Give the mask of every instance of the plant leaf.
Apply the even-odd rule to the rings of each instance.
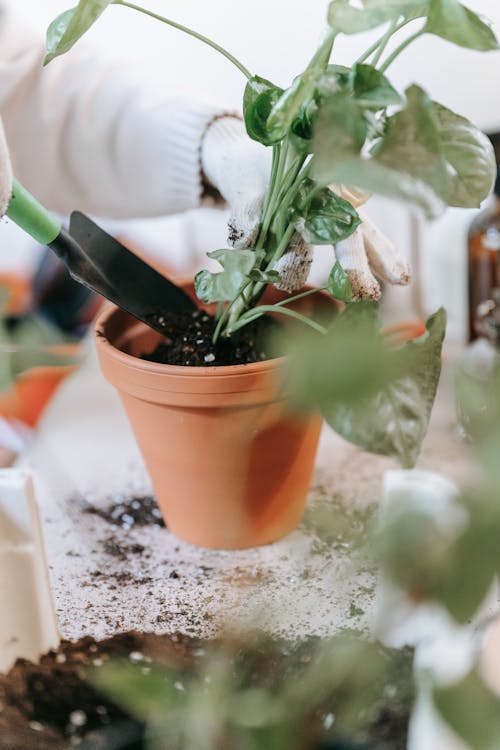
[[[329,275],[326,287],[333,297],[339,300],[347,303],[351,301],[352,297],[352,287],[348,276],[338,261],[336,261]]]
[[[378,110],[393,105],[403,106],[404,99],[391,84],[387,78],[378,70],[372,66],[367,64],[358,64],[354,67],[353,90],[358,106],[370,109]]]
[[[222,249],[208,253],[208,257],[217,260],[225,270],[214,274],[207,270],[200,271],[195,278],[195,288],[198,298],[205,303],[232,301],[237,295],[254,267],[257,257],[253,250]]]
[[[442,152],[449,166],[448,175],[447,202],[449,206],[466,207],[478,207],[481,203],[490,193],[495,181],[497,172],[496,160],[492,144],[488,138],[477,128],[465,118],[453,112],[439,103],[433,102],[432,106],[435,119],[438,128]]]
[[[319,174],[328,173],[344,160],[360,155],[363,146],[367,137],[368,125],[363,113],[349,94],[343,92],[326,98],[321,103],[316,119],[312,147],[313,153],[317,155],[314,166]],[[328,177],[323,184],[337,181]]]
[[[393,352],[388,352],[379,333],[379,322],[376,303],[361,301],[349,304],[334,320],[325,336],[305,331],[294,331],[292,335],[284,333],[285,342],[280,344],[279,350],[289,352],[289,389],[292,401],[302,407],[320,408],[325,413],[335,405],[345,404],[354,405],[360,400],[373,396],[396,374],[395,369],[398,365]]]
[[[322,158],[324,151],[322,146],[317,152],[318,158],[314,160],[313,177],[322,183],[337,182],[352,186],[366,191],[380,194],[415,206],[421,209],[428,218],[434,218],[440,215],[445,209],[445,204],[430,186],[406,173],[388,167],[379,163],[375,158],[355,158],[347,159],[335,165],[329,165],[326,157]]]
[[[452,729],[474,750],[496,750],[500,745],[500,700],[487,687],[476,672],[470,672],[460,683],[445,687],[435,687],[433,691],[433,700],[441,716]]]
[[[369,156],[360,154],[359,137],[353,136],[357,116],[351,111],[349,119],[345,117],[338,126],[335,122],[336,113],[330,100],[320,109],[313,139],[314,160],[312,167],[312,176],[321,183],[339,182],[405,201],[421,208],[428,217],[432,218],[440,214],[445,208],[444,198],[448,193],[448,166],[442,153],[439,130],[435,119],[431,102],[423,90],[415,85],[406,90],[407,106],[386,120],[386,134]],[[339,138],[337,134],[341,126],[343,131]],[[357,118],[362,117],[358,110]],[[366,128],[366,119],[362,118]]]
[[[293,122],[299,113],[302,107],[306,107],[312,96],[318,79],[319,73],[316,69],[308,69],[295,78],[291,86],[285,91],[281,95],[274,104],[267,120],[266,126],[268,135],[272,142],[276,142],[282,139],[288,132]]]
[[[267,80],[258,76],[253,76],[246,84],[243,100],[243,110],[245,125],[249,137],[268,146],[280,140],[280,138],[273,139],[269,132],[267,123],[272,110],[275,105],[283,95],[284,91]]]
[[[350,203],[336,194],[329,188],[315,189],[316,185],[311,179],[305,179],[299,190],[294,204],[289,213],[289,217],[297,230],[309,244],[335,244],[351,235],[360,224],[361,220],[356,211]]]
[[[354,404],[341,404],[338,400],[323,409],[324,418],[341,436],[364,449],[379,454],[397,457],[402,465],[407,468],[414,466],[427,430],[441,369],[441,350],[445,332],[446,314],[441,308],[426,324],[428,333],[424,339],[408,343],[396,352],[400,361],[400,375],[388,381],[372,398]]]
[[[334,0],[330,4],[328,14],[328,22],[335,31],[347,34],[353,34],[374,28],[384,23],[401,17],[408,19],[426,16],[430,0],[361,0],[355,4],[348,0]]]
[[[498,42],[490,26],[475,13],[464,6],[457,0],[430,0],[430,6],[427,21],[424,28],[424,32],[434,34],[460,46],[481,51],[486,51],[498,49]]]
[[[385,166],[408,174],[431,187],[441,199],[448,194],[448,179],[446,162],[442,154],[440,136],[434,116],[432,103],[425,91],[414,84],[406,90],[407,106],[388,119],[386,125],[386,134],[376,152],[375,157],[378,162]]]
[[[77,6],[60,14],[48,27],[46,42],[47,53],[44,64],[48,63],[54,58],[67,52],[89,29],[104,11],[115,0],[80,0]]]

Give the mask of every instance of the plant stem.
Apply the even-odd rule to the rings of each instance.
[[[388,68],[395,60],[404,50],[408,46],[425,33],[423,28],[409,37],[397,47],[379,68],[380,72],[384,73]]]
[[[356,61],[355,64],[361,64],[365,62],[370,56],[378,50],[381,44],[384,44],[384,49],[385,47],[384,42],[387,34],[387,30],[383,35],[376,40]],[[390,33],[389,38],[400,30],[409,23],[416,19],[405,19],[394,26]],[[375,65],[374,61],[371,64]],[[391,29],[391,26],[388,28]]]
[[[307,317],[296,311],[274,305],[261,305],[240,318],[233,328],[230,331],[233,332],[252,322],[268,312],[281,314],[298,320],[324,335],[327,333],[327,329],[312,319]]]
[[[394,19],[390,24],[386,32],[380,40],[380,44],[370,64],[375,67],[380,59],[391,37],[395,31],[397,27],[397,19]]]
[[[212,343],[215,344],[219,338],[222,328],[228,317],[232,309],[236,304],[239,300],[243,299],[243,307],[245,307],[245,300],[244,293],[248,286],[250,286],[252,282],[249,280],[243,284],[237,294],[234,298],[224,309],[221,314],[217,324],[216,328],[212,337]]]
[[[173,27],[193,37],[206,44],[221,54],[238,68],[248,80],[252,76],[251,72],[235,57],[224,48],[209,38],[195,31],[172,20],[159,15],[147,9],[141,7],[125,0],[114,0],[114,4],[124,6],[142,13]]]

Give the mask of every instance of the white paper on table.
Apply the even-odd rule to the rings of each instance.
[[[56,617],[52,598],[39,516],[30,475],[25,471],[11,468],[0,470],[0,672],[7,671],[19,657],[36,660],[41,654],[58,646],[59,640]]]

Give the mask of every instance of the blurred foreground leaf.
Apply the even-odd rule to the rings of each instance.
[[[475,750],[497,750],[500,746],[500,700],[492,694],[476,673],[472,672],[458,684],[444,688],[434,688],[434,702],[442,717],[457,734]]]
[[[440,310],[427,321],[427,335],[395,350],[389,348],[380,333],[376,306],[371,302],[351,303],[336,319],[325,336],[306,333],[289,341],[287,347],[291,354],[289,380],[292,396],[298,404],[314,406],[320,409],[325,419],[342,437],[366,450],[379,454],[397,457],[403,466],[410,467],[415,464],[427,429],[441,370],[441,350],[445,332],[446,318],[444,310]]]

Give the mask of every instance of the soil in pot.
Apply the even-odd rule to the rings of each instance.
[[[163,329],[165,341],[161,343],[151,352],[143,355],[143,359],[164,364],[202,367],[245,364],[266,360],[273,356],[270,351],[269,337],[279,324],[271,318],[264,316],[244,327],[230,338],[220,338],[215,345],[211,342],[217,323],[214,317],[207,312],[199,309],[192,312],[174,313],[163,313],[155,316],[155,324]]]
[[[84,638],[76,642],[62,642],[58,650],[43,656],[38,665],[20,659],[8,675],[0,676],[0,747],[4,750],[25,750],[30,747],[40,750],[68,750],[74,746],[84,750],[146,750],[145,727],[88,683],[87,676],[111,659],[125,658],[142,670],[147,670],[152,660],[158,660],[179,671],[180,678],[195,668],[213,642],[196,640],[179,634],[165,635],[131,632],[97,642],[91,638]],[[335,695],[312,716],[304,727],[304,750],[327,748],[331,750],[405,750],[411,697],[403,679],[399,685],[381,685],[380,695],[371,711],[368,726],[354,742],[334,738],[327,744],[311,743],[311,738],[324,732],[325,721],[335,714]],[[314,654],[315,639],[297,644],[266,638],[253,647],[235,650],[234,665],[246,675],[245,682],[249,688],[264,684],[271,686],[295,679]],[[411,671],[411,653],[402,652],[394,655],[401,663],[401,671],[407,681]]]

